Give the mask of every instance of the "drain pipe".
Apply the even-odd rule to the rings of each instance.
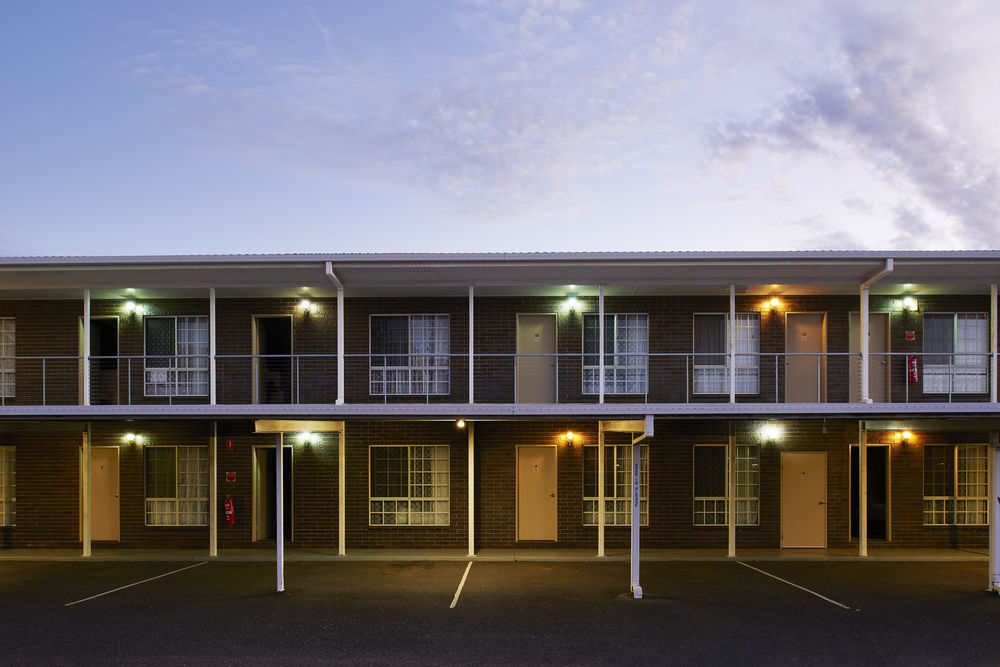
[[[344,339],[344,284],[334,272],[331,261],[326,261],[325,266],[325,273],[329,280],[337,286],[337,394],[336,405],[344,405],[345,371],[344,352],[345,348]]]
[[[861,403],[872,403],[869,393],[869,367],[868,363],[869,351],[869,290],[870,286],[892,271],[894,267],[894,262],[893,258],[886,258],[884,268],[860,284],[860,360],[861,382]]]

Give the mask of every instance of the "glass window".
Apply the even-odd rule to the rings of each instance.
[[[145,338],[145,396],[207,396],[209,392],[209,337],[207,317],[148,317],[144,317]]]
[[[203,446],[146,446],[144,450],[145,480],[145,503],[146,525],[160,526],[208,525],[208,497],[209,475],[208,448]]]
[[[729,357],[728,353],[729,327],[728,314],[694,314],[694,362],[693,393],[698,394],[723,394],[729,392]],[[760,333],[758,313],[736,313],[735,359],[736,367],[736,394],[759,394],[759,345]]]
[[[605,394],[645,394],[647,390],[648,314],[605,314],[605,333],[604,348]],[[588,313],[583,315],[583,394],[596,394],[600,392],[600,360],[598,354],[600,338],[598,314]]]
[[[372,315],[370,322],[370,395],[447,395],[450,390],[450,332],[448,315]]]
[[[694,508],[694,526],[728,525],[727,505],[727,476],[729,472],[727,456],[728,445],[696,445],[694,449],[694,476],[693,480]],[[735,490],[736,524],[743,526],[759,524],[759,448],[755,445],[742,445],[736,444],[736,471]]]
[[[924,525],[986,525],[988,520],[989,483],[988,472],[988,449],[986,445],[925,445],[924,450],[923,521]]]
[[[427,525],[446,526],[450,524],[449,446],[370,446],[370,525]]]
[[[0,526],[15,526],[16,489],[15,468],[15,447],[0,447]]]
[[[605,505],[605,525],[631,525],[632,445],[604,445],[605,481],[604,485]],[[598,485],[598,445],[583,447],[583,525],[598,525],[599,490]],[[640,525],[648,525],[648,445],[640,445]]]
[[[923,393],[984,393],[988,392],[989,341],[988,322],[986,313],[926,313],[923,317]]]
[[[12,399],[15,395],[16,384],[15,335],[15,319],[11,317],[0,317],[0,397]]]

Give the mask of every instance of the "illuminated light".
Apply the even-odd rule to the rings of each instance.
[[[146,306],[145,306],[141,304],[137,304],[135,308],[135,314],[141,316],[142,316],[147,313],[146,309]]]
[[[907,296],[902,299],[901,304],[903,309],[913,312],[918,311],[918,303],[915,297]]]
[[[301,432],[298,437],[299,442],[303,444],[312,444],[314,440],[314,435],[310,432]]]
[[[566,442],[572,444],[577,436],[571,431],[570,431],[565,434],[565,436]]]
[[[573,312],[577,311],[579,307],[579,302],[577,293],[571,293],[568,297],[566,301],[565,306],[568,311]]]
[[[769,422],[761,427],[759,432],[761,439],[772,444],[780,439],[783,434],[783,430],[779,423]]]
[[[773,310],[781,307],[781,301],[776,297],[772,297],[768,303],[769,307]]]
[[[142,435],[133,433],[126,433],[122,439],[124,443],[135,445],[142,445],[144,439]]]
[[[461,419],[457,420],[456,425],[459,428],[465,428],[466,424],[466,423],[464,419]]]
[[[317,309],[317,305],[306,298],[300,299],[299,308],[306,314],[314,314]]]
[[[134,443],[136,439],[136,434],[132,433],[128,433],[123,436],[123,438],[124,442],[129,443]]]
[[[137,307],[136,302],[129,300],[124,303],[123,306],[124,311],[130,313],[134,313]]]
[[[898,433],[898,439],[900,443],[904,445],[908,445],[910,440],[912,437],[912,433],[908,431],[905,431]]]

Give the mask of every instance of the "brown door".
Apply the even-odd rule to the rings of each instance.
[[[549,446],[520,446],[517,450],[517,540],[557,540],[557,467],[556,448]]]
[[[120,518],[119,495],[119,451],[117,447],[91,447],[91,540],[96,541],[116,541],[120,540],[119,527]]]
[[[825,375],[826,371],[825,350],[825,313],[788,313],[786,323],[786,355],[785,401],[795,403],[812,402],[823,402],[825,398]]]
[[[826,454],[822,452],[781,452],[781,548],[825,548],[827,544],[826,513],[827,489],[826,466]]]
[[[533,315],[519,314],[517,318],[517,338],[516,381],[516,403],[556,403],[556,316],[548,314]],[[523,356],[519,355],[550,355],[548,356]]]
[[[889,403],[889,315],[889,313],[869,313],[869,397],[876,403]],[[852,356],[850,370],[851,402],[861,402],[861,373],[859,356]],[[850,313],[850,354],[855,355],[860,354],[860,313]]]

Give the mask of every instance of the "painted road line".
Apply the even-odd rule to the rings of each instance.
[[[107,595],[165,577],[208,563],[204,561],[162,574],[110,590],[72,602],[64,604],[65,607],[71,606]]]
[[[827,602],[847,610],[851,610],[852,608],[816,592],[782,578],[759,569],[744,562],[736,561],[741,565],[791,586],[799,589],[817,597]]]
[[[459,599],[461,593],[465,584],[470,570],[473,562],[469,561],[462,578],[456,591],[455,595],[451,604],[450,608],[455,608]]]

